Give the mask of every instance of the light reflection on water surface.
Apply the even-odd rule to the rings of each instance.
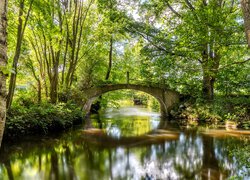
[[[205,128],[180,129],[170,123],[161,121],[158,113],[152,113],[145,109],[140,107],[128,107],[117,110],[109,110],[101,116],[94,116],[89,119],[82,128],[68,132],[61,136],[56,138],[32,138],[14,145],[6,146],[1,150],[0,161],[0,179],[56,179],[88,179],[92,180],[107,179],[144,179],[147,177],[153,179],[225,179],[231,176],[238,176],[246,171],[248,175],[242,176],[246,179],[250,179],[249,174],[249,169],[238,166],[237,159],[228,157],[228,146],[233,143],[241,146],[241,136],[249,137],[249,131],[226,131],[222,129],[212,130]]]

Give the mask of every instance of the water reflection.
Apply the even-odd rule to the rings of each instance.
[[[124,116],[116,111],[108,115],[92,117],[85,124],[84,128],[69,132],[58,138],[46,138],[42,139],[36,138],[13,145],[6,145],[1,149],[0,160],[0,179],[50,179],[54,180],[69,179],[89,179],[93,180],[106,179],[144,179],[148,178],[155,179],[169,179],[173,180],[178,179],[225,179],[231,176],[242,176],[242,172],[249,173],[249,169],[240,167],[235,158],[230,158],[228,150],[228,145],[233,143],[241,147],[241,140],[234,135],[240,133],[236,131],[228,133],[228,131],[222,130],[208,130],[186,129],[180,130],[166,122],[160,122],[160,118],[154,113],[151,117],[150,113],[145,114],[144,109],[141,114],[138,107],[137,116],[133,113],[130,117],[126,109],[122,110],[128,115]],[[248,132],[244,132],[240,135],[248,136]],[[245,175],[244,179],[249,179],[249,175]]]
[[[93,128],[94,127],[100,129],[105,129],[108,135],[119,138],[122,136],[136,136],[144,134],[148,132],[153,129],[155,129],[158,127],[160,118],[160,113],[150,112],[145,108],[133,107],[125,107],[127,108],[115,109],[107,109],[105,113],[101,115],[95,115],[93,116],[87,120],[88,124],[87,128],[91,127]]]

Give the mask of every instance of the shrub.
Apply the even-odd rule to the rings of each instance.
[[[186,102],[185,108],[181,111],[180,117],[188,119],[196,119],[197,121],[204,122],[211,122],[213,123],[217,121],[224,121],[228,120],[233,121],[239,125],[240,127],[249,128],[250,109],[249,108],[250,102],[249,98],[242,96],[244,97],[216,97],[214,101],[212,102],[207,102],[201,99],[197,99],[195,102],[191,101]]]
[[[50,132],[55,132],[64,130],[69,128],[76,124],[81,123],[83,118],[81,109],[72,104],[68,104],[62,103],[54,105],[47,103],[42,104],[34,104],[27,106],[22,106],[19,104],[15,104],[8,113],[7,116],[5,132],[5,137],[9,138],[16,137],[21,135],[42,134],[46,134]]]

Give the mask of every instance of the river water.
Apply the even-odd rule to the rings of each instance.
[[[100,116],[92,116],[87,120],[85,124],[80,126],[75,129],[53,137],[39,137],[25,138],[20,142],[13,144],[4,145],[1,150],[0,159],[0,180],[14,179],[35,180],[43,179],[68,180],[74,179],[85,180],[132,179],[138,180],[143,179],[169,179],[173,180],[186,179],[226,179],[230,177],[241,177],[244,179],[250,179],[250,169],[241,164],[238,158],[230,155],[230,149],[233,147],[241,148],[245,139],[250,138],[250,131],[229,130],[224,127],[218,128],[181,126],[165,121],[161,121],[160,114],[153,112],[141,107],[125,107],[118,109],[110,109]]]

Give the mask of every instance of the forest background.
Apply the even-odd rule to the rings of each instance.
[[[64,129],[71,126],[81,118],[81,107],[83,96],[82,89],[99,85],[108,84],[127,83],[127,74],[129,74],[129,83],[164,87],[176,90],[182,94],[193,97],[186,106],[190,106],[182,116],[188,119],[217,121],[232,120],[247,128],[249,127],[250,53],[250,3],[246,0],[239,1],[229,0],[201,0],[195,1],[189,0],[167,1],[157,0],[125,1],[119,0],[9,0],[7,9],[7,1],[1,1],[1,77],[1,96],[0,129],[2,134],[5,122],[5,115],[7,111],[6,132],[7,136],[14,136],[21,134],[46,132],[55,128]],[[125,93],[105,96],[101,99],[104,105],[106,101],[123,97]],[[132,96],[129,92],[127,96]],[[7,81],[7,89],[5,85]]]

